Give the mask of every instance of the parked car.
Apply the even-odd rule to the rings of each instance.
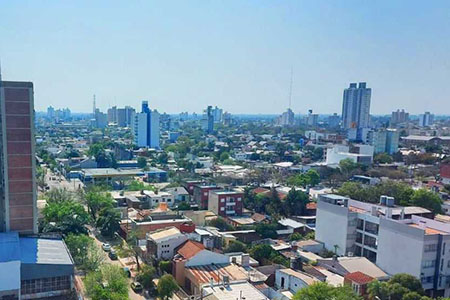
[[[131,287],[135,293],[139,293],[142,292],[143,288],[141,284],[138,282],[132,282],[131,285]]]
[[[113,249],[111,249],[108,255],[111,260],[117,260],[118,258],[118,257],[115,250]]]
[[[111,245],[107,243],[103,243],[102,245],[102,249],[107,252],[111,251]]]

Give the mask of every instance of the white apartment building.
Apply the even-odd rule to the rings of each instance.
[[[341,160],[347,159],[351,159],[355,163],[367,164],[371,164],[373,160],[373,154],[374,150],[373,146],[367,145],[354,145],[358,149],[358,153],[350,153],[350,147],[346,145],[335,144],[327,148],[326,155],[326,166],[337,166]]]
[[[339,255],[362,256],[376,263],[382,270],[391,275],[398,273],[407,273],[415,276],[421,280],[424,288],[429,295],[449,297],[450,293],[450,224],[440,222],[426,218],[431,216],[430,210],[418,207],[403,207],[395,206],[393,198],[383,196],[379,204],[371,204],[353,200],[341,196],[329,194],[320,196],[317,207],[316,240],[323,242],[327,249],[334,251]]]
[[[168,207],[172,207],[173,206],[175,202],[175,198],[174,194],[168,193],[170,192],[156,191],[144,190],[143,192],[145,195],[145,201],[147,201],[150,208],[154,207],[158,207],[160,203],[166,203]]]
[[[170,228],[164,229],[152,232],[146,234],[147,242],[147,253],[152,256],[159,260],[162,259],[166,260],[174,258],[174,250],[188,239],[186,235],[182,233],[175,227]]]

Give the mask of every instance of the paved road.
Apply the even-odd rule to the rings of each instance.
[[[51,189],[60,188],[64,188],[70,191],[77,191],[78,189],[83,187],[83,183],[78,179],[66,180],[64,176],[53,173],[50,169],[46,169],[46,172],[45,181]]]
[[[135,293],[131,288],[130,286],[129,289],[129,298],[132,300],[144,300],[146,299],[143,295]],[[107,252],[104,252],[106,258],[105,262],[108,263],[122,267],[124,267],[124,265],[119,261],[121,260],[111,260],[108,255]],[[101,249],[103,242],[98,239],[94,234],[90,234],[91,237],[93,237],[95,242],[98,246]],[[133,280],[131,277],[129,280],[129,284],[131,284]]]

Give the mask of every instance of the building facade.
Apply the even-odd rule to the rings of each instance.
[[[371,89],[366,87],[366,82],[361,82],[357,87],[357,83],[351,83],[349,88],[345,89],[343,97],[342,120],[342,125],[344,129],[353,128],[365,128],[369,127],[370,123],[370,113],[371,93]]]
[[[231,190],[211,190],[209,193],[208,205],[208,209],[217,215],[224,217],[233,216],[238,216],[242,215],[244,194],[242,192]]]
[[[0,81],[0,138],[1,142],[0,155],[0,231],[17,231],[23,233],[37,233],[36,183],[35,178],[35,162],[34,155],[35,151],[34,128],[34,117],[33,84],[30,82],[18,82]]]
[[[134,136],[134,140],[137,146],[142,147],[148,147],[158,149],[160,148],[160,130],[159,113],[155,110],[150,110],[147,101],[143,101],[142,106],[142,113],[135,114],[133,130]]]
[[[320,196],[317,207],[316,240],[323,242],[327,249],[335,251],[338,255],[359,256],[365,257],[379,266],[382,270],[391,275],[399,273],[408,273],[420,279],[424,288],[429,295],[449,297],[450,293],[450,252],[448,246],[450,242],[450,224],[436,221],[429,219],[432,215],[429,210],[419,207],[401,207],[394,205],[394,198],[382,196],[379,204],[373,204],[352,200],[341,196],[328,194]]]

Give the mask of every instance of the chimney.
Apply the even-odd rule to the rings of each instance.
[[[249,267],[250,265],[250,255],[246,253],[243,253],[241,257],[241,266],[245,268],[245,267]]]

